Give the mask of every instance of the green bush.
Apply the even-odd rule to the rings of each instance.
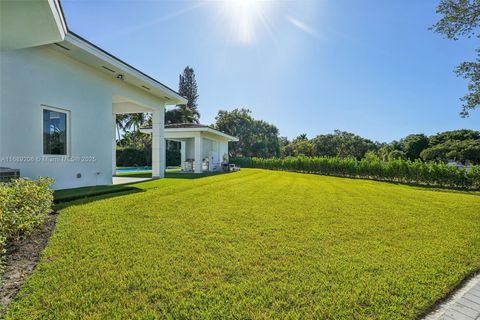
[[[53,191],[49,188],[53,181],[51,178],[40,178],[37,180],[32,180],[21,178],[19,179],[14,179],[8,182],[0,183],[0,257],[4,254],[4,247],[7,240],[17,237],[31,230],[43,222],[45,218],[51,211],[53,200]]]
[[[480,167],[476,166],[472,166],[469,170],[452,166],[448,166],[442,162],[423,162],[419,160],[414,161],[398,159],[385,162],[379,159],[366,159],[358,160],[350,158],[326,157],[289,157],[285,158],[270,158],[266,159],[258,158],[231,158],[230,162],[244,167],[294,171],[346,177],[355,177],[402,183],[419,184],[431,186],[448,187],[470,189],[480,189]]]
[[[126,148],[118,147],[116,154],[116,162],[117,166],[122,167],[143,167],[152,165],[152,156],[151,149],[146,149]],[[179,149],[175,149],[171,150],[166,150],[166,166],[179,166],[181,161],[181,155]]]
[[[181,164],[181,153],[179,149],[168,150],[167,148],[166,153],[166,165],[169,166],[180,166]]]
[[[117,166],[124,167],[132,167],[151,166],[152,158],[151,149],[122,148],[121,148],[117,148],[116,155],[116,162]]]

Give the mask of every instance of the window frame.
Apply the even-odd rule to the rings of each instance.
[[[71,121],[70,119],[71,115],[71,111],[67,109],[54,107],[47,105],[41,104],[41,127],[42,155],[49,157],[61,157],[70,156],[71,148],[70,140],[71,130]],[[44,146],[44,110],[45,110],[66,114],[66,154],[55,154],[45,153]]]

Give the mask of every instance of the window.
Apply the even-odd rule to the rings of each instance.
[[[67,113],[52,109],[43,108],[43,153],[47,155],[67,155]]]

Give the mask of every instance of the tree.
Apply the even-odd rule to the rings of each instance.
[[[437,8],[437,12],[443,16],[432,28],[435,32],[445,35],[449,40],[457,40],[461,37],[465,37],[469,38],[473,36],[480,38],[479,25],[480,27],[480,0],[441,0]],[[462,117],[469,117],[469,111],[476,109],[480,104],[480,48],[476,48],[477,56],[476,61],[463,62],[456,68],[455,73],[459,76],[468,80],[468,92],[461,100],[463,103],[461,114]]]
[[[363,138],[355,134],[338,130],[335,130],[333,134],[319,135],[311,140],[313,149],[313,156],[328,156],[332,157],[336,156],[345,158],[346,157],[352,157],[358,159],[362,159],[367,151],[375,151],[378,149],[378,145],[374,142],[368,139]]]
[[[401,141],[402,150],[410,160],[414,160],[419,158],[421,152],[428,146],[429,142],[428,137],[423,134],[412,134],[407,136],[403,139]]]
[[[123,132],[126,128],[125,127],[125,122],[126,122],[128,118],[128,114],[116,114],[116,126],[117,136],[119,140],[121,139],[122,135],[122,130]]]
[[[282,136],[278,138],[279,142],[280,150],[280,155],[285,156],[291,156],[291,150],[290,146],[291,142],[289,141],[287,137]]]
[[[199,123],[200,114],[198,110],[198,106],[197,101],[199,96],[197,90],[198,92],[197,82],[196,82],[194,70],[188,66],[187,66],[179,77],[179,94],[187,99],[188,101],[186,105],[177,105],[177,109],[181,116],[180,115],[181,122],[190,123]]]
[[[239,138],[238,142],[230,143],[230,151],[233,156],[256,157],[262,157],[266,158],[270,157],[279,156],[280,152],[279,133],[278,129],[273,125],[261,120],[257,120],[252,117],[250,110],[244,108],[240,109],[235,109],[231,111],[220,110],[215,118],[216,122],[213,126],[216,129]]]
[[[165,124],[178,123],[182,123],[182,116],[181,111],[177,108],[174,109],[165,111]]]
[[[390,152],[388,156],[388,160],[402,160],[406,159],[406,156],[404,152],[400,150],[394,150]]]
[[[440,144],[453,140],[457,141],[472,140],[480,140],[480,131],[477,131],[465,129],[448,131],[438,133],[429,137],[429,142],[430,146],[434,146]]]

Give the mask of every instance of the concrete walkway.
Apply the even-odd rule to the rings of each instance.
[[[114,176],[113,179],[112,184],[116,185],[118,184],[122,184],[139,182],[151,180],[151,178],[144,178],[126,177],[122,177]]]
[[[480,273],[479,273],[470,280],[461,288],[451,296],[448,300],[443,303],[431,314],[424,318],[424,320],[480,320]]]

